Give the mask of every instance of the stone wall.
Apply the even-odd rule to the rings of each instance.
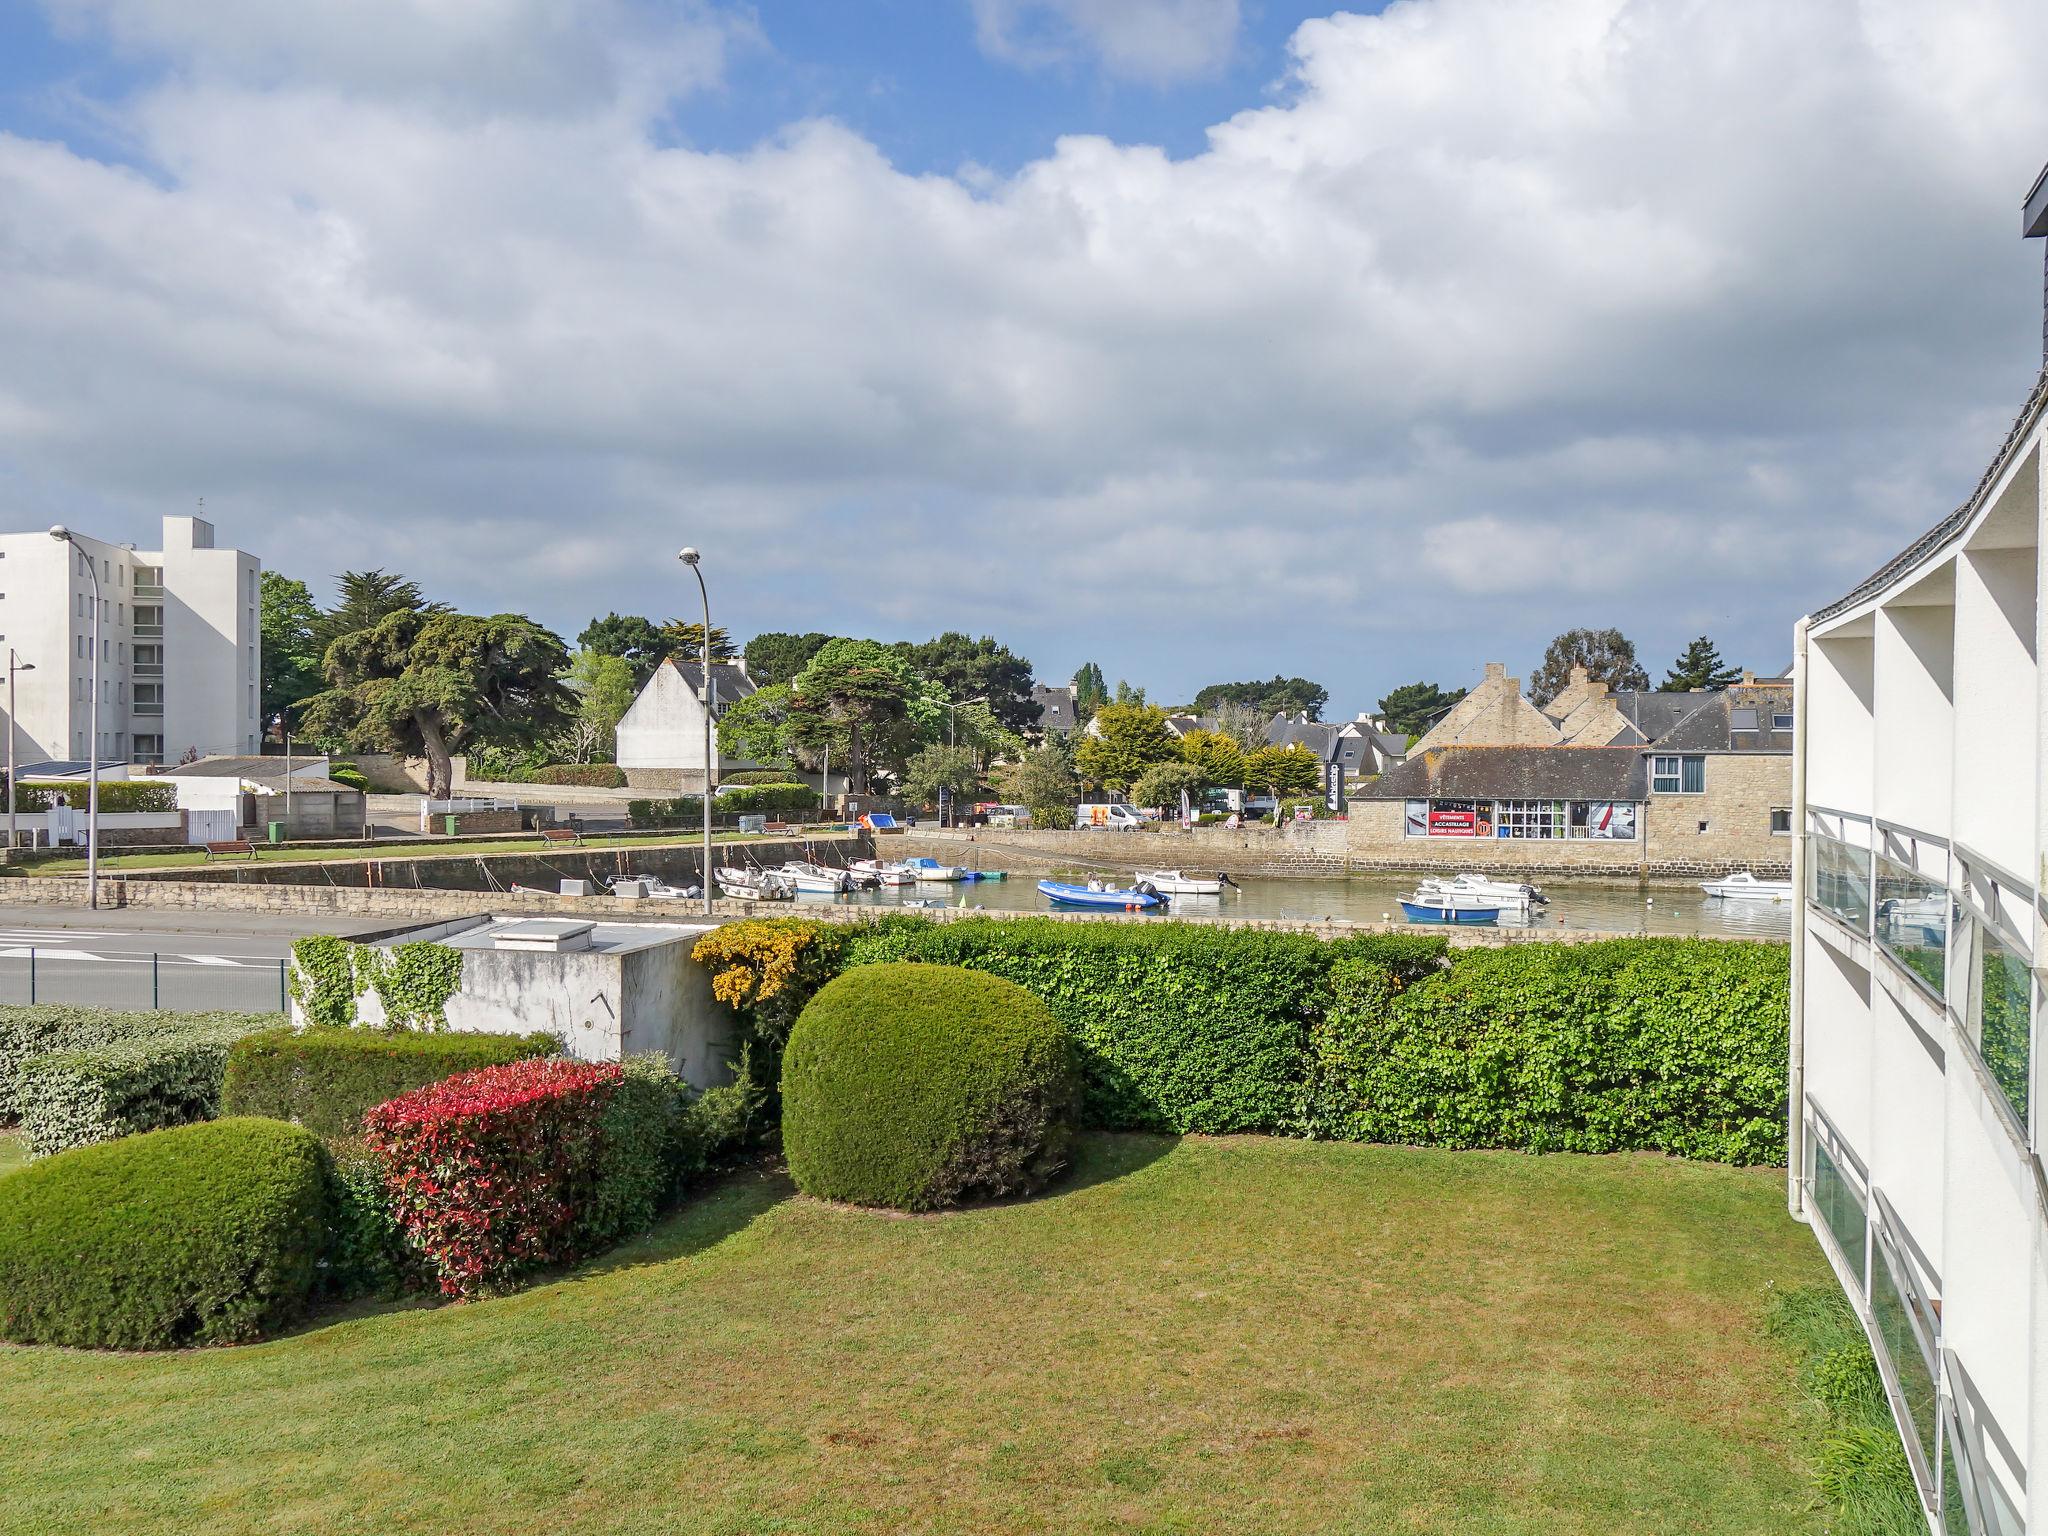
[[[913,829],[886,845],[889,857],[920,855],[1000,869],[1098,868],[1128,872],[1141,868],[1187,868],[1279,878],[1342,875],[1346,867],[1346,824],[1340,820],[1231,828],[1204,826],[1184,831],[1176,824],[1155,825],[1141,830]]]
[[[1704,763],[1704,793],[1699,795],[1652,795],[1645,817],[1649,861],[1654,872],[1711,876],[1748,868],[1762,878],[1789,878],[1793,837],[1770,833],[1770,810],[1792,804],[1792,761],[1789,754],[1709,754]]]

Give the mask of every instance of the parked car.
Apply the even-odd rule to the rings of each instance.
[[[1146,819],[1137,809],[1125,804],[1090,803],[1075,806],[1075,825],[1077,829],[1109,828],[1114,829],[1130,829],[1142,826]]]

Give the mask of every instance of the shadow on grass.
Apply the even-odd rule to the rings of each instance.
[[[682,1206],[646,1231],[578,1265],[537,1277],[534,1283],[575,1282],[629,1269],[694,1257],[734,1236],[798,1193],[779,1163],[756,1165],[731,1172],[685,1194]]]
[[[1075,1193],[1130,1176],[1168,1157],[1179,1145],[1181,1137],[1168,1133],[1082,1132],[1076,1135],[1070,1171],[1035,1198],[1046,1199]]]

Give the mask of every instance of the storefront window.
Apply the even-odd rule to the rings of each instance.
[[[1596,840],[1633,841],[1637,834],[1637,805],[1633,802],[1578,802],[1571,802],[1569,814],[1569,837]]]
[[[1945,886],[1892,857],[1876,856],[1876,937],[1881,947],[1922,980],[1939,996],[1946,992],[1946,943],[1949,919],[1950,898]]]
[[[1508,838],[1561,839],[1565,836],[1565,803],[1553,801],[1501,801],[1494,804],[1495,836]]]

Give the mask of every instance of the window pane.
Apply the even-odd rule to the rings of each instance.
[[[1816,904],[1859,932],[1868,932],[1870,914],[1871,855],[1868,849],[1854,846],[1837,839],[1815,835],[1812,841],[1812,885],[1809,895]]]
[[[1945,948],[1949,917],[1949,897],[1946,888],[1897,860],[1881,855],[1876,857],[1877,941],[1899,962],[1927,983],[1938,996],[1946,993]]]
[[[1772,730],[1777,731],[1793,731],[1795,723],[1794,716],[1789,713],[1779,713],[1772,716]]]
[[[1934,1380],[1919,1345],[1908,1308],[1891,1275],[1889,1266],[1880,1255],[1871,1264],[1870,1287],[1871,1308],[1885,1349],[1899,1381],[1908,1416],[1928,1466],[1936,1464],[1935,1430],[1937,1398]]]
[[[1973,947],[1977,953],[1976,986],[1969,1001],[1968,1031],[1988,1072],[2004,1094],[2020,1126],[2028,1125],[2030,1050],[2030,970],[2028,958],[1972,916],[1967,919]]]
[[[1813,1154],[1812,1191],[1816,1210],[1861,1283],[1865,1254],[1867,1221],[1861,1195],[1841,1171],[1824,1145],[1816,1137],[1812,1139]]]
[[[1704,758],[1699,756],[1687,756],[1682,759],[1683,792],[1693,794],[1704,793]]]
[[[1734,731],[1751,732],[1758,730],[1758,711],[1753,708],[1735,708],[1730,710],[1730,729]]]

